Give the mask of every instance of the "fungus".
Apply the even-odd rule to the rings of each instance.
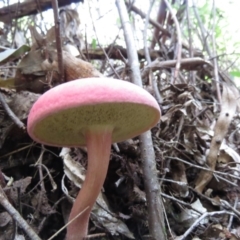
[[[87,236],[89,217],[93,206],[103,185],[106,176],[109,163],[110,152],[112,143],[122,141],[139,135],[155,126],[161,115],[159,107],[155,99],[145,90],[131,83],[125,81],[106,78],[86,78],[65,83],[53,88],[41,96],[33,106],[29,114],[27,127],[29,135],[36,141],[46,145],[62,147],[72,147],[87,146],[88,154],[88,164],[86,177],[82,187],[74,203],[70,214],[69,221],[81,212],[88,207],[86,211],[74,220],[67,228],[67,240],[77,240],[82,239]]]

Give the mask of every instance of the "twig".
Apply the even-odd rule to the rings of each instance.
[[[169,199],[173,201],[175,201],[181,204],[186,206],[191,209],[200,214],[202,214],[202,212],[197,209],[194,208],[190,205],[192,204],[187,203],[176,198],[171,196],[164,193],[161,193],[162,196]]]
[[[207,217],[211,217],[211,216],[224,214],[235,215],[234,213],[223,210],[223,211],[207,212],[205,213],[194,222],[191,226],[182,236],[178,237],[178,240],[182,240],[186,239],[186,238],[203,219]]]
[[[49,212],[49,214],[45,217],[44,217],[38,226],[38,233],[42,231],[43,227],[44,227],[46,222],[52,214],[56,213],[56,211],[55,211],[58,206],[58,205],[62,200],[67,199],[64,197],[66,196],[62,197],[56,202],[54,204]]]
[[[174,160],[180,161],[192,167],[193,167],[203,170],[211,172],[216,174],[220,174],[226,176],[227,176],[240,180],[240,177],[238,177],[234,175],[227,173],[222,172],[214,170],[213,170],[209,168],[202,167],[191,163],[177,157],[169,157],[171,156],[167,157],[168,158]]]
[[[232,225],[233,219],[233,215],[231,215],[229,219],[229,222],[227,228],[229,231]],[[236,210],[239,198],[237,197],[239,196],[236,196],[234,204],[234,207],[232,207]]]
[[[145,57],[147,61],[148,65],[151,64],[151,60],[149,52],[149,49],[147,45],[147,32],[149,20],[150,14],[155,1],[156,0],[152,0],[152,3],[151,1],[150,5],[146,18],[144,30],[143,36],[144,46]],[[150,72],[150,79],[152,80],[151,83],[153,84],[151,84],[154,91],[157,102],[160,104],[162,103],[162,98],[159,91],[157,81],[156,83],[156,79],[153,75],[151,69]]]
[[[119,75],[116,71],[114,67],[112,65],[108,56],[108,55],[105,50],[101,45],[99,41],[99,40],[95,26],[92,15],[90,7],[90,3],[88,2],[90,16],[91,16],[92,23],[96,38],[97,38],[97,41],[99,46],[103,52],[107,60],[110,67],[117,77],[119,79],[121,79]]]
[[[14,66],[2,66],[4,67],[0,67],[0,69],[18,69],[18,67]]]
[[[192,0],[192,5],[196,19],[197,19],[198,23],[199,26],[201,31],[202,39],[199,39],[202,41],[203,45],[203,46],[206,50],[209,56],[211,56],[211,52],[210,47],[207,40],[207,32],[202,22],[197,9],[196,5],[195,0]]]
[[[0,93],[0,101],[2,105],[2,106],[8,115],[17,126],[21,129],[25,130],[26,128],[22,121],[18,118],[10,108],[6,102],[1,92]]]
[[[177,55],[177,60],[174,74],[174,78],[172,78],[171,83],[172,84],[174,84],[176,79],[178,78],[180,68],[181,64],[182,45],[182,41],[181,32],[178,20],[177,19],[176,15],[175,15],[170,3],[169,4],[168,0],[164,0],[168,8],[173,20],[175,24],[177,36],[177,50],[176,48]]]
[[[219,180],[217,179],[222,179],[220,180],[224,181],[233,186],[238,187],[238,184],[233,182],[233,181],[228,180],[220,176],[217,176],[213,173],[214,176],[219,183]]]
[[[167,36],[164,36],[165,34],[159,30],[159,29],[155,27],[155,29],[154,29],[151,43],[150,48],[153,49],[155,48],[156,43],[158,43],[159,47],[162,48],[161,43],[164,44],[167,38]],[[161,0],[160,2],[159,0],[159,5],[157,15],[157,22],[162,25],[165,25],[167,14],[167,7],[164,1],[165,0]],[[168,36],[171,37],[171,34]],[[160,44],[160,40],[161,38],[161,42]]]
[[[62,231],[69,225],[74,221],[82,214],[89,208],[89,206],[87,207],[82,211],[78,214],[70,221],[61,228],[53,235],[47,240],[52,240],[54,238]]]
[[[221,95],[219,83],[218,66],[217,58],[215,57],[213,58],[214,72],[215,81],[217,96],[218,101],[220,104],[220,109],[221,107]],[[213,51],[212,56],[216,56],[217,55],[216,50],[215,31],[216,23],[216,11],[215,0],[213,0],[213,18],[212,35],[212,45]]]
[[[30,239],[35,240],[41,240],[34,231],[22,217],[19,213],[11,204],[7,199],[5,196],[5,194],[1,187],[0,188],[0,203],[6,210],[11,216],[25,232],[28,236]]]
[[[210,57],[214,56],[213,55],[211,52],[210,47],[207,40],[207,32],[202,22],[197,9],[196,5],[195,0],[192,0],[193,9],[198,22],[198,24],[200,27],[202,37],[201,41],[202,40],[203,45],[206,49],[209,56]],[[213,59],[214,71],[215,81],[212,82],[216,85],[215,86],[217,91],[217,97],[220,104],[221,102],[221,97],[219,85],[219,77],[216,75],[220,74],[218,72],[216,58]],[[216,57],[216,51],[214,35],[212,32],[212,36],[213,50]],[[214,14],[213,19],[213,28],[215,25],[215,1],[213,1],[213,10]],[[215,31],[216,30],[212,31],[215,32]]]
[[[189,38],[189,54],[190,58],[193,58],[194,54],[193,53],[193,49],[192,42],[193,44],[192,33],[192,27],[190,19],[189,4],[189,0],[186,1],[187,8],[187,12],[186,10],[187,16],[187,23]],[[195,74],[193,71],[190,71],[189,74],[189,78],[188,83],[195,84],[196,81]]]
[[[40,185],[41,190],[39,191],[38,200],[36,211],[36,213],[34,214],[38,215],[40,211],[40,209],[42,206],[43,198],[46,193],[45,184],[44,186],[44,182],[43,178],[44,180],[42,168],[41,162],[42,164],[42,160],[45,150],[46,149],[42,148],[40,155],[37,161],[36,165],[38,168],[39,173]]]
[[[211,172],[213,173],[215,178],[218,180],[218,178],[226,182],[231,185],[236,187],[238,186],[237,184],[222,177],[218,176],[215,175],[217,174],[221,174],[226,176],[230,176],[236,179],[240,180],[240,178],[234,175],[227,173],[225,173],[218,171],[212,169],[199,166],[183,160],[179,158],[175,157],[168,156],[169,159],[177,160],[184,163],[196,168],[206,171]],[[178,151],[181,151],[178,149],[174,146],[172,147]],[[183,154],[182,151],[181,154]],[[186,154],[185,157],[187,157]]]
[[[166,211],[166,209],[164,205],[163,206],[163,211],[167,226],[168,227],[169,233],[170,234],[172,239],[174,239],[172,231],[170,225]]]
[[[216,200],[212,198],[208,197],[207,196],[203,194],[198,192],[198,191],[193,188],[189,186],[187,187],[191,190],[201,198],[208,200],[210,203],[214,205],[215,204],[216,206],[220,206],[226,210],[227,210],[231,209],[233,213],[234,212],[236,216],[237,217],[240,219],[240,212],[238,211],[230,205],[227,201],[220,199],[221,200]]]
[[[181,69],[191,70],[195,70],[200,66],[204,66],[202,65],[206,64],[206,66],[213,67],[211,63],[204,60],[204,59],[197,57],[193,57],[195,58],[189,58],[181,59]],[[142,77],[144,77],[149,71],[149,69],[157,70],[162,69],[168,68],[172,68],[177,64],[177,60],[172,60],[160,61],[157,59],[150,64],[151,65],[146,66],[142,72]]]
[[[147,131],[146,133],[140,135],[141,153],[142,164],[143,170],[145,189],[147,201],[148,208],[148,212],[149,230],[153,238],[157,240],[159,239],[164,240],[166,239],[165,232],[164,220],[162,208],[162,201],[160,195],[159,182],[158,182],[154,150],[153,147],[151,132]],[[129,18],[124,0],[116,0],[116,3],[119,13],[123,28],[125,41],[127,46],[127,53],[131,70],[131,76],[133,83],[134,83],[142,88],[142,81],[139,66],[138,58],[131,26]]]
[[[235,205],[239,204],[238,203],[238,196],[235,200],[235,202],[234,207],[230,206],[232,205],[225,200],[221,199],[220,200],[221,206],[225,209],[229,210],[230,208],[238,217],[239,219],[240,217],[240,212],[237,210]]]
[[[119,29],[118,33],[113,41],[110,45],[109,50],[106,52],[103,47],[103,51],[105,51],[107,56],[107,57],[103,60],[101,67],[99,71],[102,72],[104,72],[106,69],[106,63],[109,63],[110,61],[109,57],[108,56],[109,55],[113,52],[113,49],[117,39],[119,38],[119,36],[121,29]],[[114,70],[112,70],[114,73],[117,72],[115,68],[113,67]],[[119,78],[120,80],[120,76],[119,75],[115,75]],[[96,33],[95,28],[95,24],[94,26],[94,30]],[[98,41],[99,43],[99,40]],[[105,53],[104,54],[105,56]]]
[[[13,151],[9,152],[8,153],[1,156],[0,155],[0,159],[4,158],[8,156],[10,156],[14,154],[22,151],[31,147],[32,147],[32,144],[30,144],[28,145]]]
[[[85,237],[84,240],[92,239],[96,239],[97,238],[106,236],[106,233],[99,233],[95,234],[87,235],[86,239]]]
[[[118,9],[121,21],[123,26],[124,36],[127,47],[127,55],[128,57],[131,70],[131,79],[133,82],[135,84],[141,87],[143,86],[142,83],[141,75],[140,75],[138,58],[136,49],[134,39],[132,32],[132,29],[128,14],[127,13],[126,7],[123,0],[116,0],[116,4]]]
[[[44,168],[47,173],[48,176],[51,184],[52,186],[52,190],[50,191],[55,191],[57,189],[57,185],[53,179],[53,178],[49,170],[44,164],[40,163],[36,163],[32,165],[29,166],[37,166],[35,165],[42,166]]]
[[[182,186],[186,187],[187,185],[187,183],[185,182],[177,181],[169,179],[163,178],[159,178],[159,180],[166,182],[170,182],[176,184],[180,186]]]
[[[52,0],[52,5],[54,13],[55,31],[56,45],[57,49],[58,65],[58,73],[60,77],[60,81],[63,82],[64,82],[64,66],[63,62],[62,47],[61,37],[60,28],[60,20],[58,10],[58,1],[56,0]]]
[[[150,18],[149,19],[149,23],[153,25],[153,26],[157,28],[165,34],[170,37],[171,35],[167,29],[166,29],[160,24],[156,21]],[[130,5],[127,1],[126,3],[127,7],[131,10],[137,14],[142,18],[146,18],[146,14],[139,9],[135,6],[134,5]]]

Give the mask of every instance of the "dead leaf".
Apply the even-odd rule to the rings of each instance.
[[[6,212],[2,212],[1,214],[0,212],[0,226],[1,228],[6,226],[6,225],[12,221],[12,219],[10,215],[8,215],[10,214]]]
[[[180,220],[185,228],[189,228],[201,215],[201,214],[193,210],[194,209],[195,209],[202,213],[202,214],[208,211],[207,210],[207,209],[203,207],[203,206],[200,200],[198,198],[196,201],[191,204],[191,205],[193,209],[183,209],[180,215]],[[205,218],[199,223],[202,224],[208,224],[209,220],[206,218]]]
[[[207,156],[207,163],[210,169],[215,170],[216,163],[220,148],[222,142],[227,133],[228,129],[229,126],[236,111],[237,104],[236,97],[232,90],[230,86],[223,85],[222,102],[221,111],[215,126],[214,131],[214,135],[211,142],[210,149],[210,150]],[[211,172],[202,170],[199,175],[196,181],[196,185],[195,189],[199,192],[202,193],[203,190],[210,181],[212,178],[212,174]]]
[[[18,58],[22,55],[30,50],[30,49],[27,45],[23,45],[17,49],[10,49],[10,48],[0,53],[0,65],[4,64],[10,61],[12,61]]]
[[[26,189],[29,185],[31,183],[32,177],[26,177],[26,178],[18,180],[19,181],[14,181],[12,186],[10,190],[10,199],[16,204],[18,204],[19,196],[18,190],[21,193],[19,194],[24,194],[26,190]]]

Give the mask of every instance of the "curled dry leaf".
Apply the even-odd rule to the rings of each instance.
[[[240,170],[240,156],[235,150],[230,147],[224,142],[221,145],[220,150],[220,154],[218,160],[218,162],[224,163],[235,162],[238,169]]]
[[[232,90],[232,87],[224,85],[223,84],[222,102],[221,111],[215,126],[214,131],[214,135],[212,139],[209,152],[207,156],[207,165],[208,165],[210,169],[215,170],[216,163],[220,148],[222,142],[227,133],[228,129],[229,126],[235,113],[237,105],[237,100],[236,102],[237,97]],[[199,175],[196,181],[196,185],[195,189],[199,192],[202,193],[203,190],[210,181],[212,178],[212,174],[211,172],[202,170]]]
[[[55,29],[51,28],[47,33],[46,37],[38,33],[35,27],[30,26],[31,35],[33,44],[29,53],[25,55],[18,65],[18,69],[15,76],[15,87],[18,91],[22,90],[26,90],[38,93],[42,93],[51,86],[59,84],[59,77],[57,73],[58,69],[58,60],[56,48]],[[99,77],[103,75],[100,72],[94,68],[92,64],[76,57],[76,51],[80,50],[83,44],[81,40],[79,26],[80,22],[78,17],[78,13],[74,10],[63,10],[61,13],[61,20],[65,28],[62,31],[63,49],[62,53],[63,57],[64,75],[64,79],[66,82],[78,79],[90,77]],[[76,48],[74,54],[69,46],[69,45]],[[47,75],[51,72],[50,76]]]
[[[0,65],[1,65],[10,61],[14,60],[18,58],[25,53],[30,50],[28,46],[24,45],[23,45],[17,49],[9,49],[9,48],[4,51],[0,53]]]
[[[234,176],[239,177],[240,173],[240,157],[238,153],[233,149],[226,144],[224,140],[220,148],[219,155],[217,161],[216,169],[223,172],[227,174],[224,178],[232,183],[236,184],[240,181],[232,176]],[[228,198],[230,199],[235,198],[236,193],[236,189],[235,187],[230,185],[225,181],[216,177],[218,178],[212,178],[212,179],[209,184],[209,187],[216,191],[224,191],[228,193]]]
[[[60,27],[61,25],[61,35],[64,41],[76,46],[79,49],[83,49],[84,45],[84,42],[81,33],[80,26],[80,22],[79,15],[77,11],[72,9],[64,9],[60,11],[60,16],[61,22]]]
[[[70,155],[71,148],[62,148],[62,149],[59,155],[63,160],[64,166],[64,172],[69,179],[78,187],[80,188],[85,178],[85,170],[82,165],[78,162],[74,161]]]

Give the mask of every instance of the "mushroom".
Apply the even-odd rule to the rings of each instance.
[[[65,83],[53,88],[42,95],[33,106],[29,114],[27,127],[29,135],[36,141],[50,146],[71,147],[87,146],[88,154],[88,164],[86,177],[82,187],[74,203],[70,214],[69,221],[75,217],[88,207],[88,209],[73,221],[67,228],[67,240],[80,240],[87,236],[89,217],[93,206],[103,185],[106,176],[109,163],[111,144],[115,142],[119,142],[139,135],[155,126],[159,120],[161,115],[159,106],[154,98],[145,90],[131,83],[125,81],[106,78],[88,78]]]

